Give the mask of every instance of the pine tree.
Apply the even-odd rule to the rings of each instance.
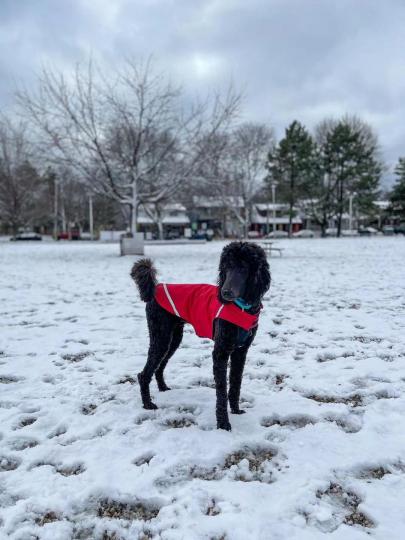
[[[269,174],[266,179],[269,188],[273,181],[278,183],[288,202],[289,208],[289,237],[292,233],[292,221],[294,214],[294,208],[299,198],[307,196],[312,177],[316,168],[316,146],[311,136],[303,125],[295,120],[290,125],[285,132],[285,136],[273,150],[269,152],[268,157],[267,167]]]
[[[376,198],[382,171],[382,164],[378,156],[378,146],[377,139],[369,125],[353,117],[346,117],[336,122],[330,122],[328,130],[325,135],[321,151],[323,167],[330,180],[330,186],[334,193],[334,200],[335,214],[337,218],[337,236],[341,235],[343,214],[347,207],[350,195],[356,194],[356,200],[358,208],[364,211],[368,211],[372,208],[373,200]]]
[[[394,172],[397,178],[392,190],[390,194],[390,199],[393,210],[399,214],[401,219],[405,219],[405,157],[400,157]]]

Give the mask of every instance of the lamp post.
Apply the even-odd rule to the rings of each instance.
[[[54,228],[53,235],[55,240],[59,239],[58,238],[58,184],[56,174],[54,177]]]
[[[272,182],[271,185],[272,196],[273,214],[273,231],[275,231],[276,216],[275,203],[275,193],[277,185],[277,182]]]
[[[92,194],[89,194],[89,221],[90,237],[91,241],[94,240],[94,234],[93,215],[93,201]]]

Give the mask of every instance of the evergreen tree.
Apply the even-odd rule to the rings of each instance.
[[[308,196],[314,173],[316,169],[316,146],[311,136],[303,125],[294,120],[286,130],[284,137],[274,149],[270,151],[268,155],[267,168],[269,174],[265,180],[269,188],[274,180],[278,185],[285,196],[289,206],[289,237],[292,233],[292,221],[294,214],[294,207],[300,198],[305,198]]]
[[[395,169],[395,174],[397,177],[396,181],[390,194],[390,199],[393,210],[399,214],[401,219],[405,219],[405,158],[401,156]]]
[[[356,194],[356,201],[359,209],[367,212],[372,208],[373,202],[377,195],[379,183],[382,171],[382,164],[378,156],[378,146],[377,139],[369,125],[353,117],[346,117],[336,122],[330,122],[329,128],[325,134],[324,141],[321,149],[322,165],[329,178],[329,187],[334,193],[334,204],[337,221],[337,236],[341,236],[343,213],[347,208],[350,195]]]

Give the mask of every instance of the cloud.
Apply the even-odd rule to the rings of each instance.
[[[0,4],[0,108],[10,107],[16,80],[31,85],[35,84],[35,74],[44,63],[68,70],[88,54],[112,67],[125,56],[146,56],[153,54],[163,68],[191,92],[203,92],[232,78],[246,93],[245,118],[272,123],[280,137],[289,121],[298,118],[311,128],[323,117],[356,114],[370,122],[379,135],[386,160],[392,166],[399,155],[405,155],[405,70],[403,66],[403,52],[405,48],[405,3],[401,0],[252,0],[200,0],[192,2],[187,0],[67,0],[59,1],[2,0]]]

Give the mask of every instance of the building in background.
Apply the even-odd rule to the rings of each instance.
[[[189,214],[191,218],[193,231],[198,234],[204,234],[204,231],[212,231],[213,237],[222,237],[237,238],[243,236],[243,229],[245,213],[244,203],[242,197],[236,196],[227,196],[220,198],[213,196],[192,196],[192,205],[189,209]]]
[[[162,227],[162,235],[164,239],[172,239],[184,237],[191,226],[190,219],[187,214],[186,208],[181,203],[169,203],[157,208],[153,204],[140,205],[138,212],[138,231],[145,233],[147,239],[155,239],[159,237],[159,227]]]
[[[289,216],[288,214],[289,208],[288,204],[278,203],[255,203],[252,208],[251,217],[251,224],[250,229],[264,235],[275,230],[279,230],[288,231],[289,223]],[[295,215],[292,220],[292,232],[297,232],[303,227],[303,220],[295,209]]]

